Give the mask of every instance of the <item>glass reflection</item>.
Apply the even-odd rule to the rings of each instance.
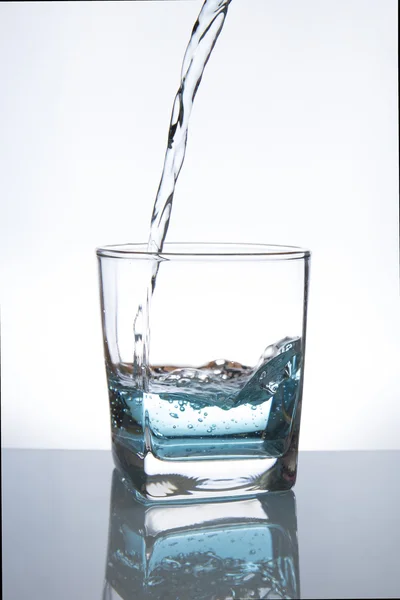
[[[103,600],[216,600],[300,598],[296,510],[295,497],[292,491],[268,494],[262,498],[237,501],[199,503],[186,505],[145,505],[139,502],[125,486],[118,471],[113,471],[107,562]]]

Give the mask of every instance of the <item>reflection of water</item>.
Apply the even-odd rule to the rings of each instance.
[[[296,508],[294,492],[271,493],[261,499],[180,505],[150,506],[139,503],[123,484],[117,470],[113,472],[106,576],[103,600],[213,600],[281,598],[300,598],[299,579]]]

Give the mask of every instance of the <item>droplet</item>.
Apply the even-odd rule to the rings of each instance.
[[[169,413],[171,417],[176,418],[176,419],[180,417],[175,413],[171,413],[173,412]]]
[[[199,422],[203,422],[203,419],[199,418],[198,421]]]
[[[189,424],[188,427],[189,429],[193,429],[193,425],[191,424]]]

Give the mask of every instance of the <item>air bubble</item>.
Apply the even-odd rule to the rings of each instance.
[[[175,413],[171,413],[173,412],[169,413],[171,417],[176,418],[176,419],[180,417]]]
[[[203,420],[204,419],[200,418],[199,417],[198,422],[203,422]]]
[[[265,360],[274,357],[277,353],[277,349],[278,351],[277,345],[273,344],[273,345],[268,346],[265,350],[262,358]]]
[[[189,429],[193,429],[193,425],[191,424],[189,424],[188,427]]]

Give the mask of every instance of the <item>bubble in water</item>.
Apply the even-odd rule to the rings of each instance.
[[[207,417],[208,415],[208,413],[206,412],[204,412],[204,416]]]
[[[268,386],[272,393],[275,394],[279,386],[279,383],[277,382],[273,382],[268,385],[270,386]]]
[[[273,345],[268,346],[263,353],[262,358],[264,361],[273,357],[277,354],[278,348],[276,344],[271,344]]]
[[[199,417],[198,422],[203,422],[203,420],[204,419],[200,418]]]
[[[163,578],[160,576],[156,576],[148,579],[147,582],[148,586],[156,586],[163,582]]]
[[[169,413],[171,417],[176,418],[176,419],[180,417],[175,413],[169,412],[171,413]]]
[[[191,424],[189,424],[188,427],[189,429],[193,429],[193,425]]]
[[[162,559],[161,564],[165,567],[163,568],[174,570],[180,567],[180,563],[168,557],[169,558],[166,558]]]
[[[184,412],[185,410],[185,406],[181,406],[180,409],[181,412]]]

